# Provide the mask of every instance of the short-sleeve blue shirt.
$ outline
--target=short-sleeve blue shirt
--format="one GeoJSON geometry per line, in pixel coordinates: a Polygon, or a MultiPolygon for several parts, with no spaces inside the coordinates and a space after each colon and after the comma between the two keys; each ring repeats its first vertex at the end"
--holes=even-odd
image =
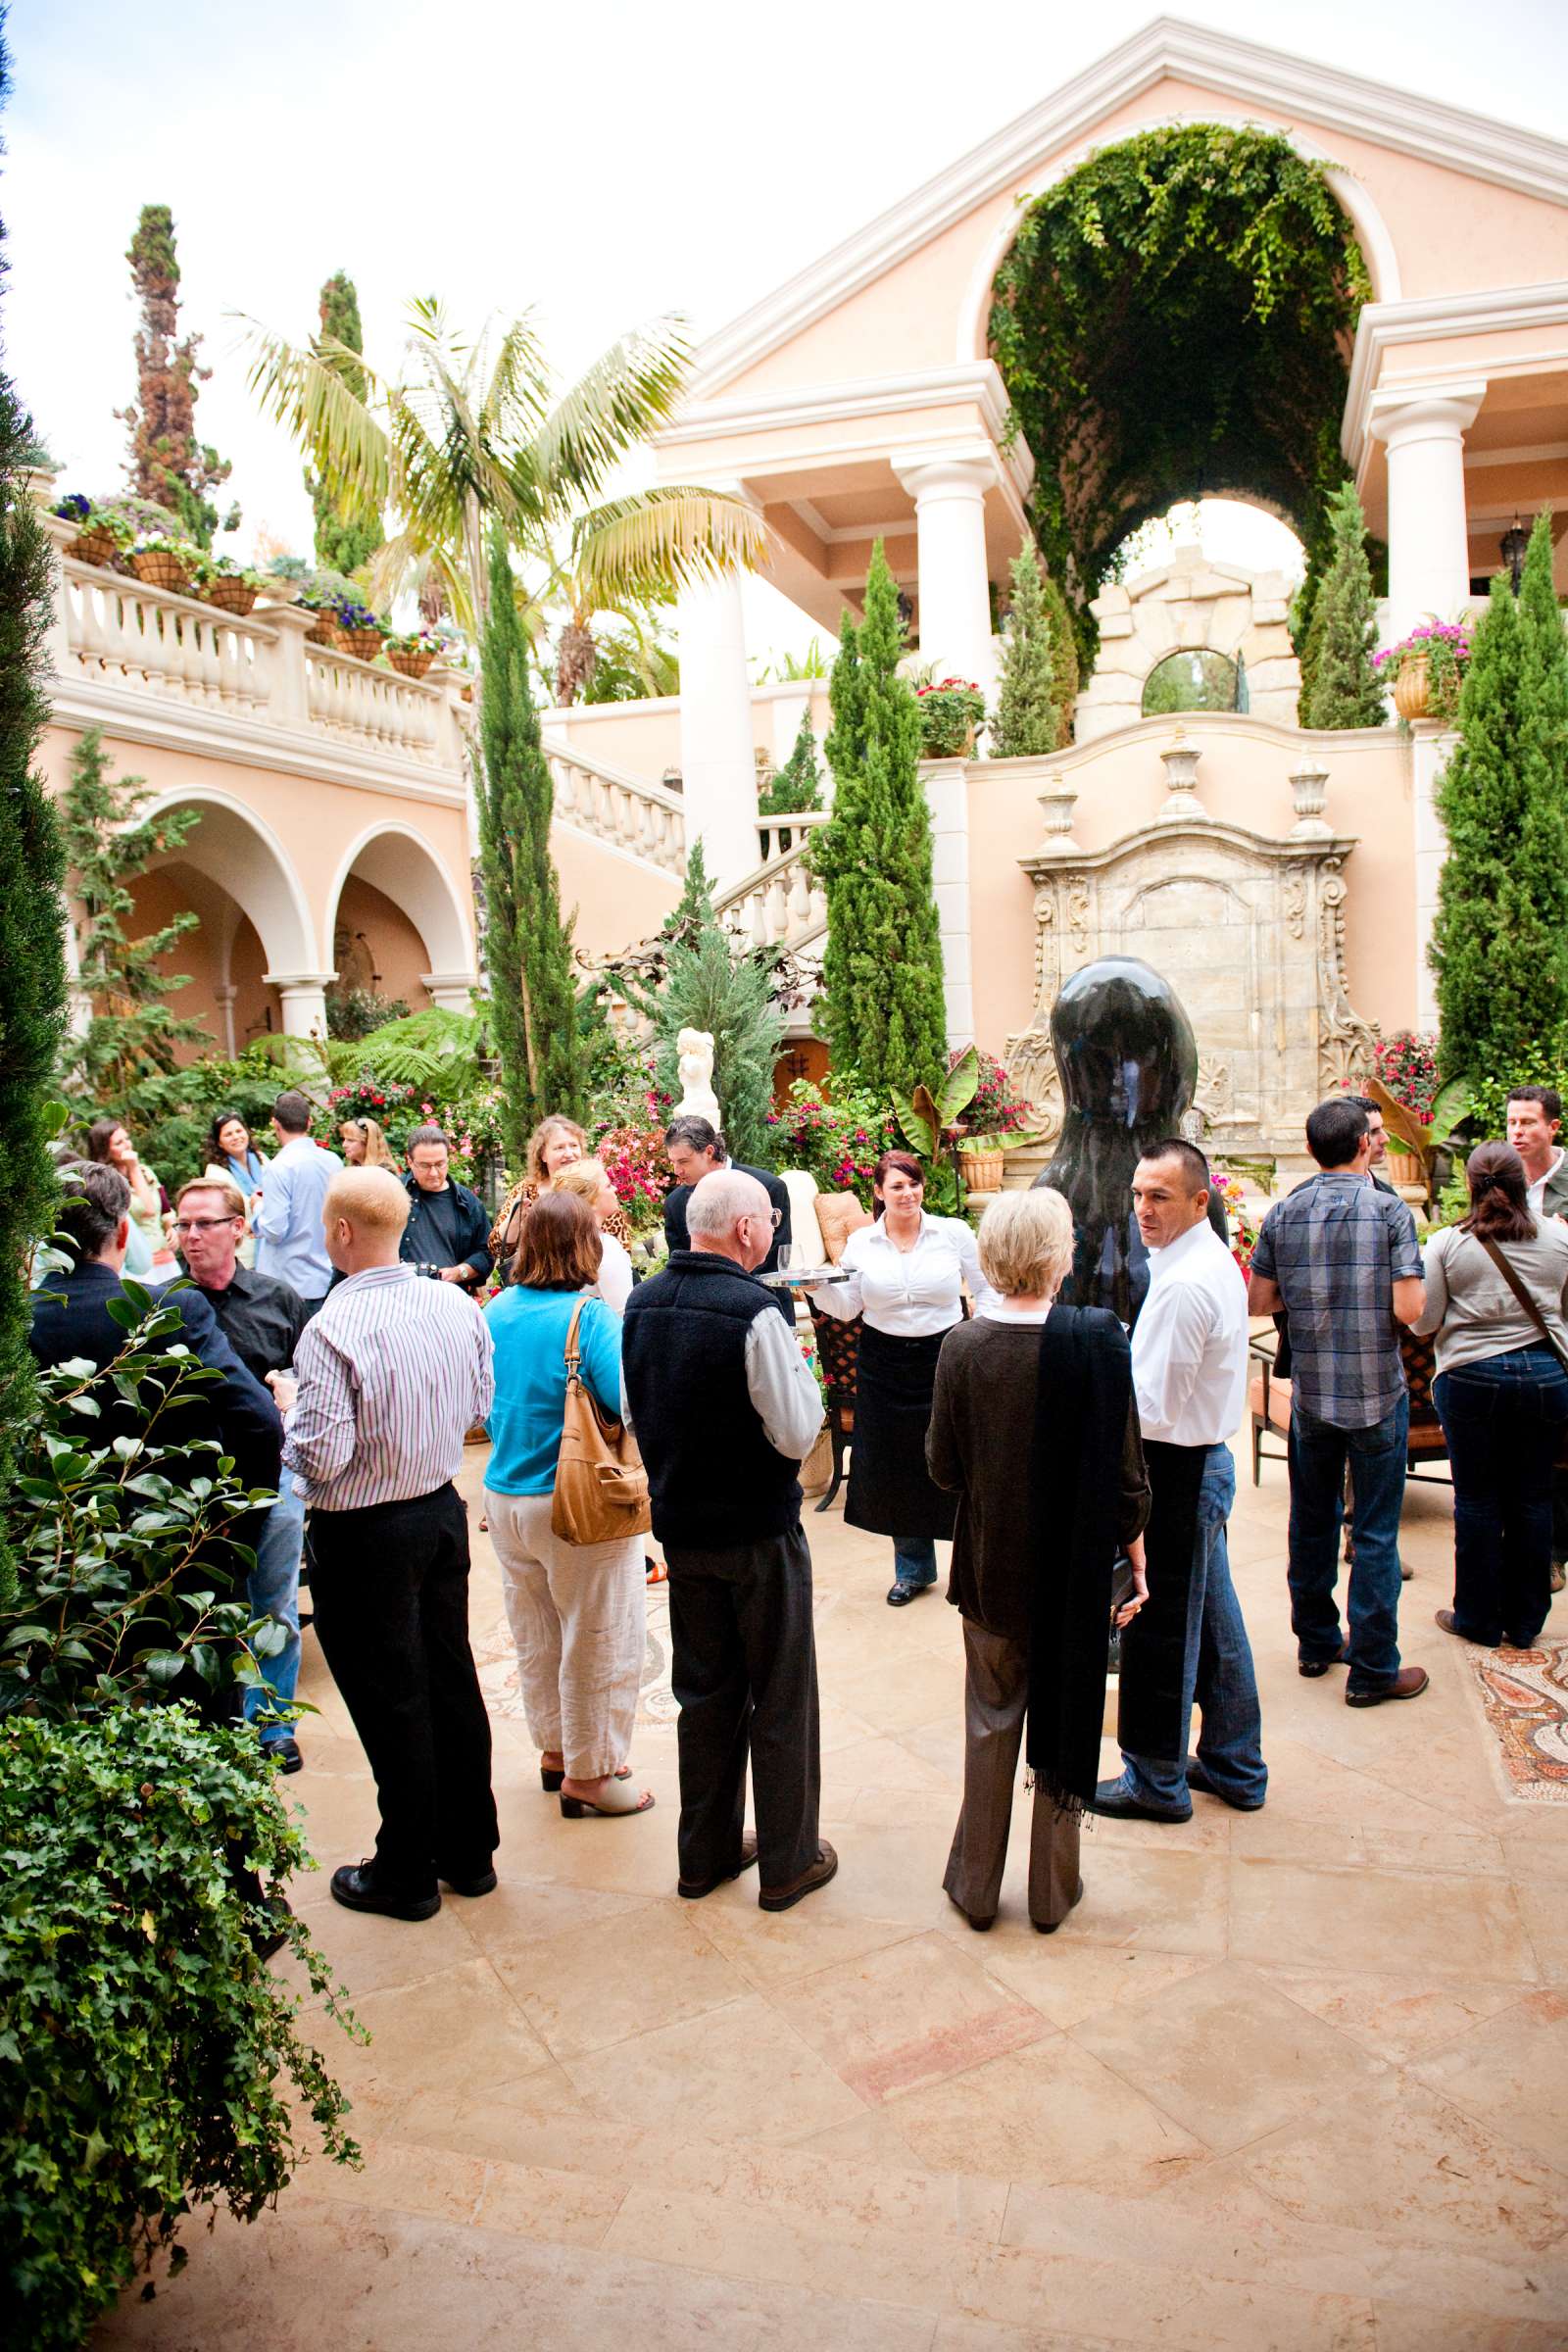
{"type": "Polygon", "coordinates": [[[1289,1319],[1293,1396],[1311,1417],[1347,1429],[1373,1427],[1393,1412],[1406,1385],[1392,1302],[1392,1283],[1423,1273],[1413,1213],[1402,1200],[1345,1170],[1318,1173],[1267,1212],[1251,1260],[1252,1271],[1277,1285],[1289,1319]]]}

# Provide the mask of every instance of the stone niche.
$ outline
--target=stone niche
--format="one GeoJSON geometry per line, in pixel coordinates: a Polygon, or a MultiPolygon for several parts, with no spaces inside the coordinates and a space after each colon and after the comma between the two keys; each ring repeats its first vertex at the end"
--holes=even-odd
{"type": "Polygon", "coordinates": [[[1101,632],[1094,673],[1076,703],[1075,736],[1080,745],[1139,719],[1148,675],[1166,655],[1178,651],[1211,651],[1245,663],[1250,714],[1283,726],[1296,725],[1299,671],[1287,625],[1290,583],[1283,573],[1257,574],[1233,566],[1207,562],[1199,547],[1178,548],[1170,564],[1120,586],[1106,587],[1091,605],[1101,632]]]}
{"type": "Polygon", "coordinates": [[[1197,1106],[1204,1121],[1206,1142],[1219,1152],[1301,1163],[1305,1113],[1367,1064],[1374,1034],[1349,1004],[1344,965],[1346,868],[1355,843],[1304,825],[1283,842],[1206,817],[1188,785],[1155,823],[1090,854],[1059,838],[1021,863],[1035,885],[1035,1011],[1026,1029],[1005,1041],[1008,1071],[1033,1103],[1044,1140],[1054,1140],[1061,1125],[1062,1098],[1050,1032],[1051,1010],[1062,982],[1083,966],[1104,956],[1137,956],[1173,984],[1191,1018],[1200,1054],[1197,1106]]]}

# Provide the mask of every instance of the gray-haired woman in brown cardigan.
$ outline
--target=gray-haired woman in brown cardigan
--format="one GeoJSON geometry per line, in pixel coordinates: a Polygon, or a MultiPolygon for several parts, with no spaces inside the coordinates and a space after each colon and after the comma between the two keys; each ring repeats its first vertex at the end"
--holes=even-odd
{"type": "Polygon", "coordinates": [[[1111,1614],[1112,1564],[1119,1550],[1133,1560],[1136,1590],[1117,1619],[1127,1623],[1144,1596],[1142,1538],[1150,1497],[1133,1396],[1129,1344],[1112,1314],[1053,1303],[1073,1255],[1072,1215],[1062,1196],[1045,1188],[1004,1195],[988,1208],[978,1234],[980,1267],[997,1296],[943,1341],[926,1445],[933,1481],[959,1495],[949,1596],[963,1614],[966,1667],[964,1798],[943,1885],[975,1930],[990,1929],[999,1907],[1018,1755],[1027,1713],[1027,1759],[1035,1788],[1027,1907],[1038,1931],[1053,1933],[1080,1897],[1079,1816],[1096,1786],[1111,1614]]]}

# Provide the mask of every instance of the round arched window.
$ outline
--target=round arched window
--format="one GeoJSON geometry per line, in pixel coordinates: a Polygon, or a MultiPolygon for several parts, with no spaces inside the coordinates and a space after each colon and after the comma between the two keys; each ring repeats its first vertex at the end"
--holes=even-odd
{"type": "Polygon", "coordinates": [[[1142,701],[1142,715],[1158,715],[1187,710],[1210,711],[1247,710],[1248,699],[1245,666],[1208,649],[1172,652],[1155,664],[1146,680],[1142,701]]]}

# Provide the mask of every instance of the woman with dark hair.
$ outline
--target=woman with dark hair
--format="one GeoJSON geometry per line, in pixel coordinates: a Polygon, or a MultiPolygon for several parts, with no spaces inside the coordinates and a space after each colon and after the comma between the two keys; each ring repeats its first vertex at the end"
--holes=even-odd
{"type": "Polygon", "coordinates": [[[568,1818],[631,1815],[651,1808],[654,1795],[628,1788],[626,1763],[645,1651],[645,1577],[641,1535],[584,1546],[568,1544],[552,1531],[552,1501],[562,1442],[566,1393],[565,1347],[575,1312],[581,1376],[604,1412],[621,1415],[620,1318],[599,1298],[581,1297],[599,1278],[602,1242],[592,1209],[570,1192],[549,1192],[530,1205],[507,1287],[485,1308],[494,1346],[495,1398],[488,1424],[493,1447],[484,1478],[487,1524],[500,1563],[529,1733],[540,1748],[542,1786],[561,1792],[561,1811],[568,1818]]]}
{"type": "Polygon", "coordinates": [[[269,1163],[255,1148],[250,1130],[240,1113],[232,1108],[221,1108],[215,1114],[209,1131],[205,1176],[231,1181],[243,1195],[248,1207],[269,1163]]]}
{"type": "Polygon", "coordinates": [[[141,1162],[137,1149],[122,1120],[111,1115],[97,1118],[87,1130],[86,1156],[90,1161],[115,1167],[130,1187],[129,1216],[134,1247],[127,1252],[126,1269],[134,1278],[160,1283],[172,1278],[179,1270],[169,1236],[173,1214],[172,1203],[155,1171],[141,1162]]]}
{"type": "Polygon", "coordinates": [[[1477,1147],[1466,1163],[1471,1212],[1428,1242],[1425,1256],[1426,1305],[1414,1331],[1435,1335],[1437,1374],[1432,1392],[1447,1445],[1454,1485],[1455,1576],[1453,1608],[1436,1613],[1442,1630],[1482,1645],[1533,1646],[1549,1611],[1553,1467],[1568,1419],[1568,1228],[1530,1213],[1525,1165],[1510,1144],[1492,1142],[1477,1147]]]}
{"type": "Polygon", "coordinates": [[[851,1235],[840,1262],[849,1282],[811,1291],[814,1302],[842,1321],[861,1316],[855,1424],[845,1522],[894,1539],[894,1582],[886,1596],[890,1606],[904,1606],[937,1583],[936,1542],[954,1536],[956,1499],[937,1486],[927,1470],[925,1447],[939,1355],[945,1335],[961,1319],[964,1283],[976,1307],[993,1295],[977,1259],[974,1233],[962,1218],[930,1216],[923,1208],[924,1176],[920,1161],[906,1151],[885,1152],[872,1171],[876,1219],[851,1235]]]}

